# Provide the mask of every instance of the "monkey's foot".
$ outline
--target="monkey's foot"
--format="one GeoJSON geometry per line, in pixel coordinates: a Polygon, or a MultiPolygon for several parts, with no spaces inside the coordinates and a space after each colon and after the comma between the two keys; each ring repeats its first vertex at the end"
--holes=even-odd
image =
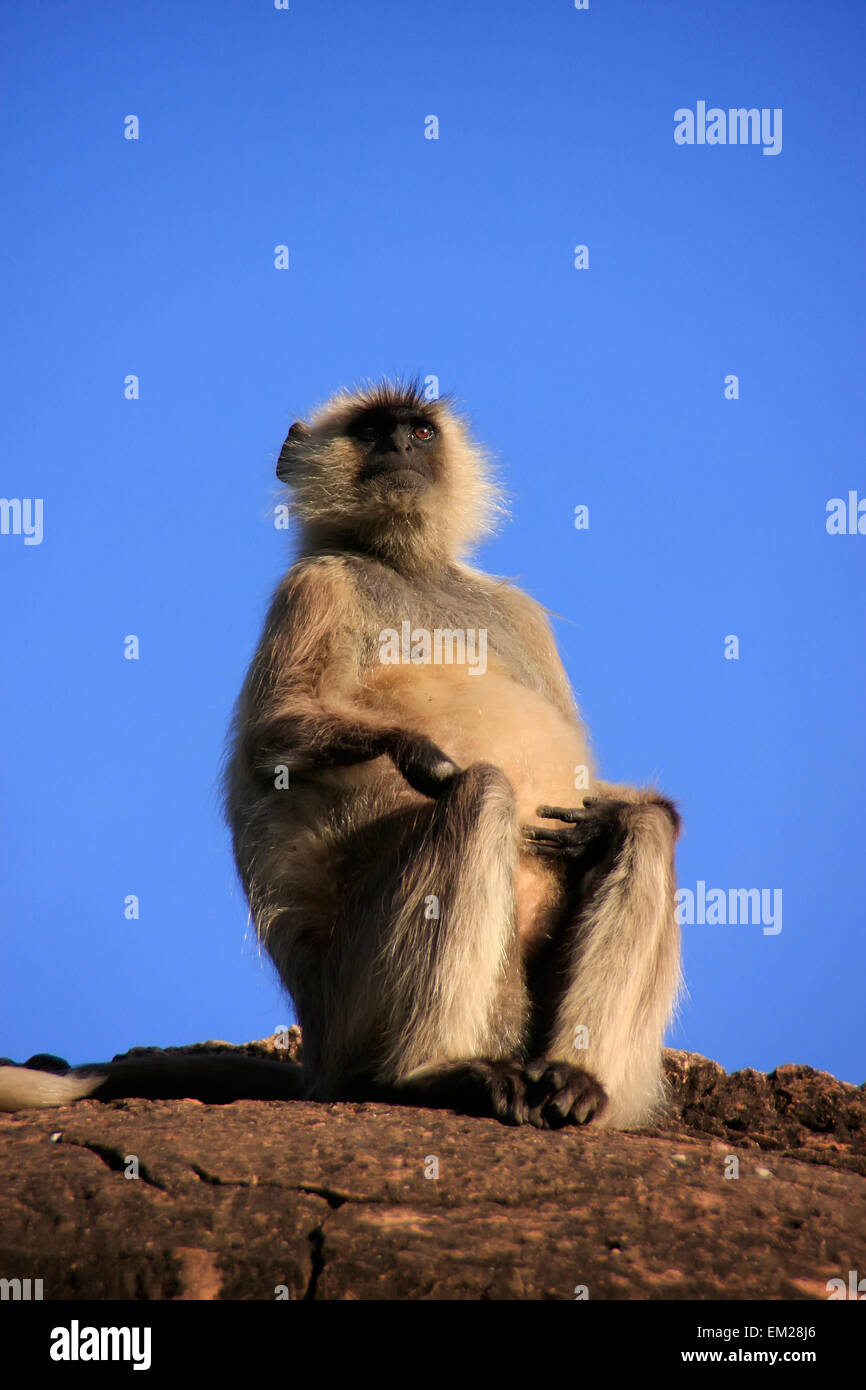
{"type": "Polygon", "coordinates": [[[480,1083],[489,1097],[492,1113],[503,1122],[514,1125],[529,1124],[542,1129],[556,1129],[569,1125],[585,1124],[602,1111],[607,1102],[606,1092],[590,1073],[569,1063],[541,1058],[525,1064],[515,1061],[475,1062],[470,1065],[476,1083],[480,1083]]]}

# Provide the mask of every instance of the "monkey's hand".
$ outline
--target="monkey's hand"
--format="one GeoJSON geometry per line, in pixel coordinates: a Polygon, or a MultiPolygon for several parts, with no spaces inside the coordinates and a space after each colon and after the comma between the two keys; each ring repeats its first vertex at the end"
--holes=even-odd
{"type": "Polygon", "coordinates": [[[402,734],[388,750],[396,766],[410,785],[423,795],[436,798],[451,785],[460,771],[457,765],[430,740],[422,735],[402,734]]]}
{"type": "Polygon", "coordinates": [[[537,808],[537,813],[541,818],[566,822],[565,828],[526,826],[522,829],[524,848],[536,856],[582,860],[593,862],[601,857],[623,834],[622,811],[630,804],[619,800],[588,797],[581,808],[565,808],[542,805],[537,808]]]}

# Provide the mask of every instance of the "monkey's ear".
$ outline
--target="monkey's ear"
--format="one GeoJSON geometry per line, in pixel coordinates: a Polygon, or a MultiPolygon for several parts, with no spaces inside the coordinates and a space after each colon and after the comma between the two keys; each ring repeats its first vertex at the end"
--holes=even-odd
{"type": "Polygon", "coordinates": [[[276,469],[276,475],[281,481],[290,482],[291,478],[293,459],[293,445],[309,437],[312,432],[309,426],[302,421],[298,421],[292,425],[281,450],[276,469]]]}

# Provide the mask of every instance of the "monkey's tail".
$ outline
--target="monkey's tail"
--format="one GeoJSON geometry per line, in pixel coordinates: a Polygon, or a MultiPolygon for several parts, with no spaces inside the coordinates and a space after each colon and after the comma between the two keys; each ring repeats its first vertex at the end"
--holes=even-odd
{"type": "Polygon", "coordinates": [[[236,1057],[222,1053],[134,1057],[60,1073],[36,1070],[26,1066],[0,1066],[0,1112],[65,1105],[87,1096],[100,1101],[133,1098],[160,1099],[195,1099],[207,1104],[223,1104],[238,1100],[286,1100],[305,1099],[308,1090],[300,1064],[244,1055],[236,1057]]]}
{"type": "Polygon", "coordinates": [[[0,1111],[13,1112],[28,1108],[43,1108],[68,1104],[89,1094],[101,1083],[99,1075],[86,1077],[77,1075],[73,1072],[59,1075],[51,1072],[36,1071],[22,1066],[2,1066],[0,1070],[0,1111]]]}

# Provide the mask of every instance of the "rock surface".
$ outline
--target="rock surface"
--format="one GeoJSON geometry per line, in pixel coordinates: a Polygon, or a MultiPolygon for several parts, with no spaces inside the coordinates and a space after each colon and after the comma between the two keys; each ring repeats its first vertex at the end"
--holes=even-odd
{"type": "MultiPolygon", "coordinates": [[[[446,1113],[375,1105],[253,1102],[208,1107],[194,1101],[85,1101],[60,1109],[0,1116],[0,1277],[43,1278],[45,1299],[572,1299],[581,1285],[592,1299],[827,1298],[827,1280],[866,1270],[866,1091],[804,1066],[785,1066],[768,1075],[748,1070],[730,1074],[695,1053],[669,1052],[666,1061],[673,1096],[670,1119],[656,1128],[627,1133],[586,1130],[544,1132],[446,1113]]],[[[283,1036],[277,1055],[292,1057],[298,1046],[283,1036]]],[[[274,1039],[246,1048],[274,1052],[274,1039]]]]}

